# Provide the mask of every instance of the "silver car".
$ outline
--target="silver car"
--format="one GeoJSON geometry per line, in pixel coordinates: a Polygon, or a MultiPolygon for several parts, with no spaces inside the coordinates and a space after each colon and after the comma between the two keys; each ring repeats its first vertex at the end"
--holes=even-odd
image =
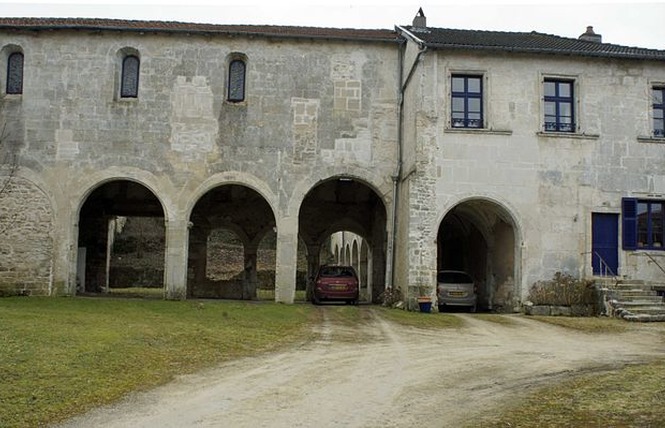
{"type": "Polygon", "coordinates": [[[437,278],[437,291],[438,307],[440,312],[444,311],[445,306],[458,306],[469,307],[471,312],[475,312],[477,308],[477,299],[476,286],[472,278],[466,273],[462,271],[448,270],[438,271],[437,278]]]}

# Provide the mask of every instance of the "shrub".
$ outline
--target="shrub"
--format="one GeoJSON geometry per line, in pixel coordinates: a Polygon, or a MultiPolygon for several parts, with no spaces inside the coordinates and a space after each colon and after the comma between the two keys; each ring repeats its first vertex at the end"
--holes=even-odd
{"type": "Polygon", "coordinates": [[[593,281],[575,278],[569,274],[557,272],[551,280],[541,281],[536,282],[531,288],[529,292],[529,300],[536,305],[543,305],[566,306],[594,304],[593,285],[593,281]]]}
{"type": "Polygon", "coordinates": [[[384,307],[393,307],[402,300],[402,295],[400,287],[389,287],[380,295],[380,299],[384,307]]]}

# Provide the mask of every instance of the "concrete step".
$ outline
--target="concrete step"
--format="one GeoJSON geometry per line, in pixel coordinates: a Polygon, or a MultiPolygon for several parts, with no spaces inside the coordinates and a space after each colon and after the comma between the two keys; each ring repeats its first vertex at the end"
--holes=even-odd
{"type": "Polygon", "coordinates": [[[623,301],[630,302],[649,302],[655,304],[663,303],[663,297],[656,294],[631,293],[630,293],[616,293],[616,300],[623,302],[623,301]]]}

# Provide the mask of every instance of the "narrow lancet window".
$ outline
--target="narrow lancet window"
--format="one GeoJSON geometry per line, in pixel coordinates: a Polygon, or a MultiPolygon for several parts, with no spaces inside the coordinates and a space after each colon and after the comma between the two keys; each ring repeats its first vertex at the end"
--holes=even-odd
{"type": "Polygon", "coordinates": [[[229,65],[228,88],[228,96],[227,98],[229,102],[242,102],[245,98],[245,82],[246,66],[243,60],[235,59],[229,65]]]}
{"type": "Polygon", "coordinates": [[[123,58],[120,95],[123,98],[136,98],[138,95],[139,73],[140,62],[138,56],[130,55],[123,58]]]}
{"type": "Polygon", "coordinates": [[[6,93],[9,94],[22,94],[23,90],[23,63],[24,57],[22,53],[18,52],[15,52],[9,55],[7,65],[7,70],[6,93]]]}

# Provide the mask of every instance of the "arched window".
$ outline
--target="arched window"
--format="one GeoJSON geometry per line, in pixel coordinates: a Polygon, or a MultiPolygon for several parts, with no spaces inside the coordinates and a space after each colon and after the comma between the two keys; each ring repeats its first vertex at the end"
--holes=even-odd
{"type": "Polygon", "coordinates": [[[244,61],[240,59],[235,59],[229,64],[228,87],[228,91],[227,100],[230,102],[242,102],[245,98],[245,82],[246,66],[244,61]]]}
{"type": "Polygon", "coordinates": [[[8,56],[7,69],[6,94],[22,94],[23,88],[23,63],[24,57],[21,52],[14,52],[8,56]]]}
{"type": "Polygon", "coordinates": [[[139,74],[140,61],[138,57],[134,55],[129,55],[123,58],[121,81],[120,96],[123,98],[135,98],[138,96],[139,74]]]}

